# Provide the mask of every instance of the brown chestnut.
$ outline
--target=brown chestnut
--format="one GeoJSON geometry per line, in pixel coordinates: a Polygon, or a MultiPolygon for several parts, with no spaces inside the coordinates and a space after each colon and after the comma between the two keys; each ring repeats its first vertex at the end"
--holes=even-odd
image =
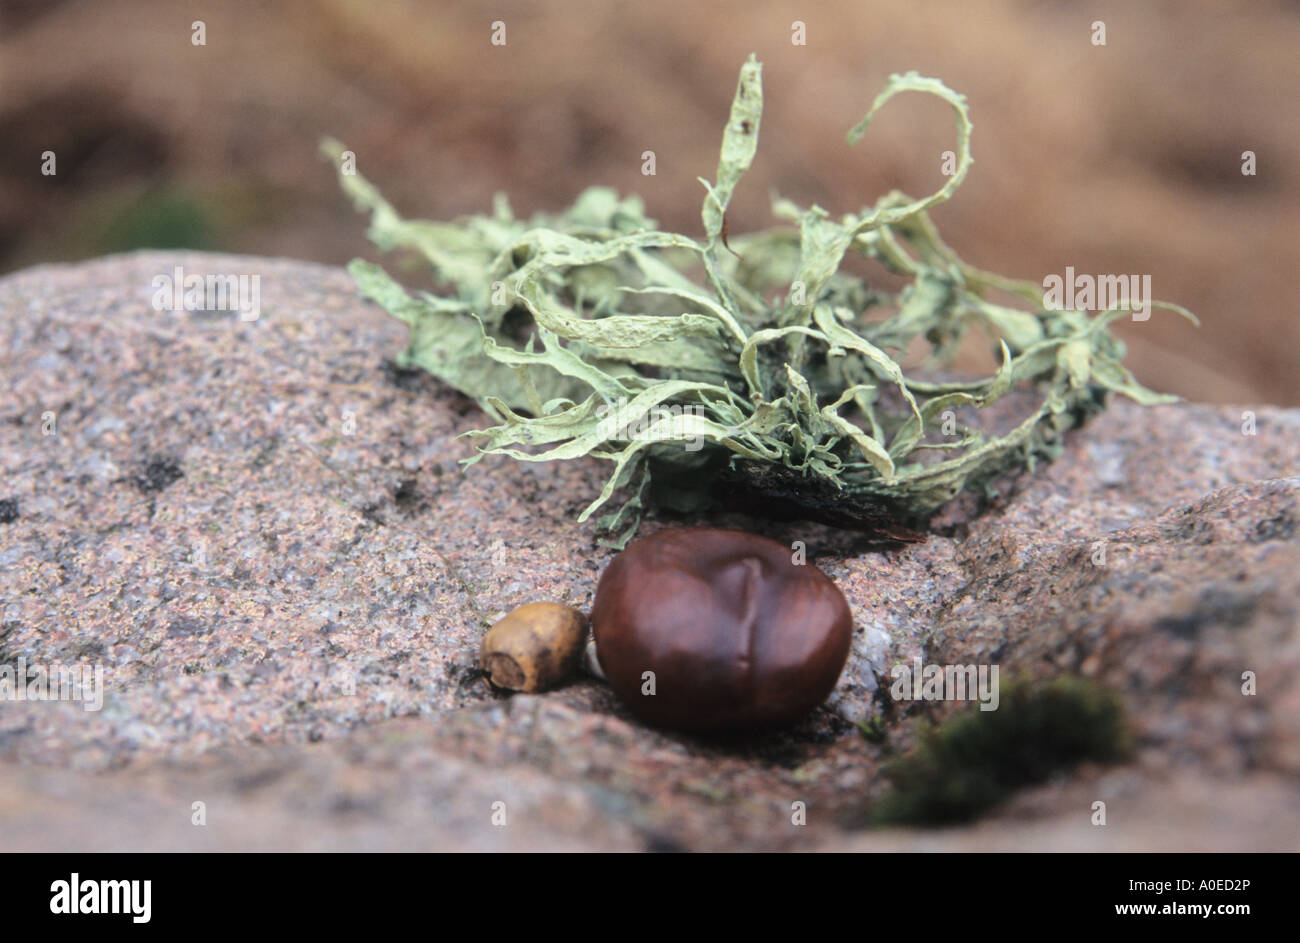
{"type": "Polygon", "coordinates": [[[848,657],[853,620],[845,597],[833,581],[814,565],[793,563],[791,549],[773,540],[736,530],[705,528],[670,528],[633,542],[612,560],[599,580],[591,615],[598,660],[617,696],[637,717],[653,725],[680,730],[747,731],[786,725],[804,716],[832,691],[848,657]]]}

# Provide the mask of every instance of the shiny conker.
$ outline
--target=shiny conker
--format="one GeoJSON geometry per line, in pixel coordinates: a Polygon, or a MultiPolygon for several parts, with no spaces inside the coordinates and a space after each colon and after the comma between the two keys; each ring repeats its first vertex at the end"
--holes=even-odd
{"type": "Polygon", "coordinates": [[[791,549],[773,540],[737,530],[706,528],[669,528],[633,542],[613,559],[599,580],[591,615],[597,657],[616,695],[638,717],[651,725],[686,731],[750,731],[786,725],[803,717],[832,691],[846,661],[851,642],[852,616],[846,599],[835,583],[814,565],[794,563],[791,549]]]}

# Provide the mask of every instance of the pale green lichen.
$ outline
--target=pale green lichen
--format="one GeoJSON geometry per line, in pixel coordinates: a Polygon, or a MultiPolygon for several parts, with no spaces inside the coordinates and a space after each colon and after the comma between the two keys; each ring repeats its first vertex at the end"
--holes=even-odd
{"type": "MultiPolygon", "coordinates": [[[[726,234],[726,206],[756,151],[763,101],[760,63],[752,56],[742,67],[714,182],[704,181],[704,241],[658,231],[640,201],[597,186],[586,190],[566,213],[519,220],[499,194],[492,214],[443,223],[403,219],[364,177],[340,170],[340,183],[360,209],[371,212],[370,238],[381,250],[411,249],[423,256],[447,294],[410,293],[377,266],[356,259],[349,267],[362,292],[408,325],[411,339],[398,364],[421,367],[477,400],[497,424],[466,434],[479,441],[479,452],[535,462],[593,456],[613,463],[608,480],[581,520],[630,487],[621,507],[600,522],[608,544],[621,547],[635,532],[653,478],[669,482],[677,507],[704,503],[711,471],[744,458],[830,481],[846,501],[875,502],[907,514],[926,515],[965,488],[1058,454],[1062,432],[1099,407],[1107,390],[1148,404],[1173,400],[1143,388],[1122,365],[1124,347],[1107,328],[1126,311],[1044,310],[1041,286],[979,271],[961,261],[939,237],[926,211],[955,193],[971,166],[969,111],[964,98],[933,78],[895,74],[847,139],[854,144],[883,104],[905,90],[934,94],[953,107],[958,134],[955,171],[938,191],[919,201],[893,191],[859,213],[835,218],[816,205],[806,211],[775,197],[773,215],[792,224],[739,237],[726,234]],[[897,360],[917,337],[929,342],[935,363],[944,363],[972,328],[981,328],[996,344],[1002,364],[988,380],[942,382],[905,375],[897,360]],[[949,410],[984,407],[1019,383],[1037,383],[1041,404],[1002,436],[962,426],[947,436],[933,436],[934,421],[949,410]],[[840,268],[850,250],[912,280],[896,297],[881,293],[840,268]],[[1009,307],[991,299],[993,291],[1024,300],[1033,310],[1009,307]],[[882,320],[865,320],[876,309],[891,312],[882,320]],[[519,320],[531,322],[520,339],[519,320]]],[[[337,161],[344,148],[326,140],[322,150],[337,161]]],[[[1153,303],[1191,318],[1184,308],[1153,303]]]]}

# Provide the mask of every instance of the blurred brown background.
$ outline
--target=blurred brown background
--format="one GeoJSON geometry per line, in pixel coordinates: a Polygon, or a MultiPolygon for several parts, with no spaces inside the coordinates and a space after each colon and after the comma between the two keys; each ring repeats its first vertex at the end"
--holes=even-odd
{"type": "Polygon", "coordinates": [[[319,137],[336,135],[358,154],[358,166],[405,214],[440,218],[488,210],[494,190],[506,190],[517,213],[563,208],[586,185],[602,183],[640,194],[663,227],[699,234],[700,176],[711,178],[738,67],[752,50],[763,61],[766,104],[757,162],[732,203],[731,232],[769,225],[768,190],[836,212],[856,210],[895,186],[918,196],[940,185],[939,156],[955,140],[947,107],[915,94],[892,102],[862,142],[850,150],[843,139],[892,71],[919,70],[966,94],[973,109],[975,167],[957,197],[934,214],[947,240],[973,264],[1036,281],[1071,264],[1078,272],[1151,274],[1154,296],[1188,305],[1204,320],[1199,331],[1167,313],[1119,327],[1138,377],[1152,387],[1210,401],[1300,404],[1298,291],[1300,272],[1300,4],[1292,2],[845,2],[649,3],[368,0],[118,0],[0,0],[0,270],[136,248],[184,246],[342,262],[369,253],[364,221],[339,194],[332,169],[316,156],[319,137]],[[490,23],[507,23],[507,46],[490,45],[490,23]],[[641,176],[641,154],[656,151],[658,176],[641,176]],[[41,176],[41,153],[56,152],[58,175],[41,176]],[[807,46],[790,44],[793,20],[806,22],[807,46]],[[1240,173],[1245,149],[1257,153],[1257,176],[1240,173]],[[1091,45],[1092,21],[1105,21],[1107,45],[1091,45]],[[190,43],[194,20],[206,22],[206,47],[190,43]]]}

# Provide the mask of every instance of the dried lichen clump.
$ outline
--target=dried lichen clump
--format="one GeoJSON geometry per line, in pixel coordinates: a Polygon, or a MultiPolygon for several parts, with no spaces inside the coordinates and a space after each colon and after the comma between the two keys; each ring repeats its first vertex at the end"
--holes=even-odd
{"type": "Polygon", "coordinates": [[[777,197],[772,212],[788,225],[740,236],[726,234],[726,207],[756,152],[763,102],[760,65],[752,55],[741,70],[714,182],[704,182],[703,239],[658,231],[638,198],[591,187],[562,215],[517,219],[499,194],[492,214],[443,223],[403,219],[363,177],[349,171],[337,141],[322,146],[340,164],[340,184],[371,217],[370,238],[382,249],[412,249],[427,259],[446,295],[411,294],[378,267],[358,260],[349,267],[363,293],[410,326],[410,340],[398,363],[421,366],[478,401],[497,424],[470,433],[487,452],[533,462],[591,456],[613,463],[606,486],[581,515],[584,520],[620,492],[624,503],[600,521],[611,545],[621,547],[633,535],[645,503],[669,501],[681,511],[710,503],[710,485],[720,473],[769,468],[806,478],[853,510],[875,503],[912,516],[929,513],[961,490],[1059,453],[1061,433],[1100,407],[1108,390],[1148,403],[1170,400],[1142,388],[1122,365],[1123,346],[1107,329],[1124,311],[1044,310],[1041,287],[981,272],[963,263],[939,237],[926,212],[955,193],[971,167],[971,124],[965,99],[934,78],[895,74],[847,139],[853,144],[886,101],[907,90],[933,94],[953,107],[957,132],[955,171],[938,191],[920,200],[892,191],[871,207],[836,218],[817,205],[805,210],[777,197]],[[926,366],[906,376],[897,361],[915,339],[929,343],[935,365],[944,363],[974,327],[986,333],[1001,361],[993,377],[944,383],[926,366]],[[1041,403],[1003,436],[968,426],[934,429],[948,409],[973,415],[1020,382],[1037,384],[1041,403]],[[839,268],[853,252],[911,280],[897,296],[878,291],[839,268]],[[997,302],[998,294],[1028,303],[1031,311],[997,302]]]}

